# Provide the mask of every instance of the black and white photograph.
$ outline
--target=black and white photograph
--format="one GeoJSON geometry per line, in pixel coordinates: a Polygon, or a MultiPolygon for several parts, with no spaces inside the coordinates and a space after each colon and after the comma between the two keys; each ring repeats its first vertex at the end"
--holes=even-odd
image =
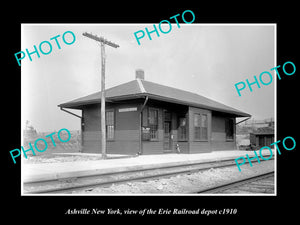
{"type": "MultiPolygon", "coordinates": [[[[276,81],[276,72],[284,76],[293,72],[294,64],[288,61],[278,69],[276,58],[276,24],[207,24],[185,23],[192,20],[186,11],[186,19],[155,24],[21,24],[21,50],[16,56],[16,66],[21,63],[21,104],[22,148],[10,152],[13,164],[17,158],[21,158],[21,194],[27,196],[98,195],[207,196],[276,196],[276,135],[276,81]]],[[[290,149],[293,142],[287,139],[286,145],[290,149]]]]}
{"type": "Polygon", "coordinates": [[[198,2],[194,6],[176,3],[168,4],[149,2],[117,2],[67,2],[39,4],[25,2],[26,7],[18,4],[6,7],[7,13],[3,14],[2,51],[3,60],[2,97],[3,162],[2,197],[4,219],[8,221],[33,224],[38,223],[68,224],[73,223],[114,223],[118,221],[131,224],[135,219],[145,222],[185,223],[189,222],[204,223],[228,223],[250,221],[269,224],[283,218],[296,219],[298,209],[294,203],[298,192],[297,187],[298,156],[296,143],[297,139],[297,59],[296,42],[297,34],[296,5],[289,2],[267,3],[198,2]]]}

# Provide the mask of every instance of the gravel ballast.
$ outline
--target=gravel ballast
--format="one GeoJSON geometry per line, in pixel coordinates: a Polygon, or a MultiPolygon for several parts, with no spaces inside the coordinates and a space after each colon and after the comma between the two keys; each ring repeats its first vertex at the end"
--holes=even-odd
{"type": "Polygon", "coordinates": [[[135,181],[126,183],[114,184],[108,187],[102,187],[90,188],[79,191],[73,191],[72,194],[115,194],[119,195],[126,194],[153,194],[157,195],[164,194],[194,194],[200,191],[208,188],[238,180],[268,172],[274,171],[274,160],[270,160],[268,161],[263,161],[259,164],[254,162],[252,167],[248,164],[246,164],[241,167],[242,171],[240,173],[236,166],[221,168],[213,168],[195,173],[187,174],[182,174],[167,178],[162,178],[144,181],[135,181]]]}

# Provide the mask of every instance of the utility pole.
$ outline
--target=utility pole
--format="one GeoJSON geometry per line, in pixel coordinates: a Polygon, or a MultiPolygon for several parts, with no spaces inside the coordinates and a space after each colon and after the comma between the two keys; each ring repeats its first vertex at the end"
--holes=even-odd
{"type": "Polygon", "coordinates": [[[100,42],[101,48],[101,142],[102,154],[102,158],[106,159],[106,130],[105,111],[105,45],[108,45],[115,48],[119,47],[120,46],[116,44],[107,40],[102,37],[98,37],[97,35],[89,34],[91,33],[84,32],[82,35],[94,40],[100,42]]]}

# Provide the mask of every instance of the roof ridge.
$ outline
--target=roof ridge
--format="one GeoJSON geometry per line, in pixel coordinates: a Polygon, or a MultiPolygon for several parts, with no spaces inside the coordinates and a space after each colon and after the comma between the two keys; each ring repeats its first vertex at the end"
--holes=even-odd
{"type": "Polygon", "coordinates": [[[140,90],[142,93],[146,93],[146,91],[142,82],[140,78],[138,78],[136,79],[140,90]]]}

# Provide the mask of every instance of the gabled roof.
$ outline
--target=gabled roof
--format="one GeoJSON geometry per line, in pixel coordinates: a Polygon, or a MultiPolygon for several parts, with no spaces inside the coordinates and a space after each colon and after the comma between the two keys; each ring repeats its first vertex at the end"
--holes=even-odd
{"type": "MultiPolygon", "coordinates": [[[[110,88],[106,90],[106,101],[108,102],[116,100],[123,100],[130,99],[143,98],[147,96],[152,99],[190,106],[208,109],[215,111],[223,112],[232,114],[239,117],[247,117],[251,116],[251,115],[238,110],[202,96],[194,93],[185,91],[178,89],[155,83],[140,79],[138,79],[110,88]]],[[[101,102],[101,91],[58,105],[60,107],[69,108],[73,108],[78,109],[85,105],[99,103],[101,102]]]]}

